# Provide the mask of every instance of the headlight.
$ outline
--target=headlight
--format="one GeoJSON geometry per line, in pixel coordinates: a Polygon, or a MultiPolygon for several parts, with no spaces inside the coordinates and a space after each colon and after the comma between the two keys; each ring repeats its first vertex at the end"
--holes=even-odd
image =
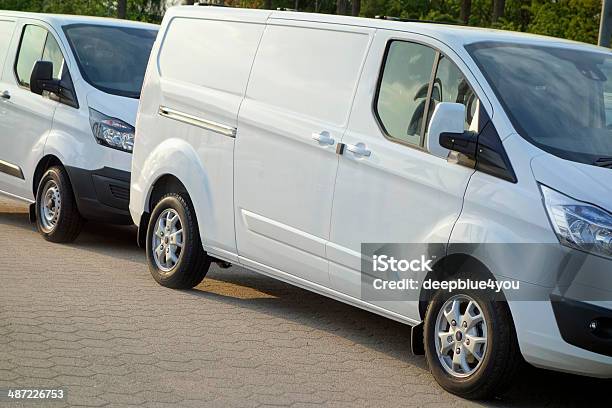
{"type": "Polygon", "coordinates": [[[575,200],[545,186],[540,186],[543,196],[546,209],[559,241],[564,245],[595,254],[612,258],[612,214],[596,206],[575,200]]]}
{"type": "Polygon", "coordinates": [[[89,110],[91,129],[96,140],[99,144],[132,153],[133,148],[135,131],[134,127],[118,119],[107,116],[91,108],[89,110]]]}

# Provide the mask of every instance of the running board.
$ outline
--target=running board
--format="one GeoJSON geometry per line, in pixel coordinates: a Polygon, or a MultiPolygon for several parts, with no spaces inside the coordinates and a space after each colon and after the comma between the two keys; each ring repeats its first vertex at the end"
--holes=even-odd
{"type": "Polygon", "coordinates": [[[213,256],[210,257],[212,262],[217,264],[219,268],[223,269],[227,269],[233,266],[232,265],[231,263],[217,258],[213,256]]]}

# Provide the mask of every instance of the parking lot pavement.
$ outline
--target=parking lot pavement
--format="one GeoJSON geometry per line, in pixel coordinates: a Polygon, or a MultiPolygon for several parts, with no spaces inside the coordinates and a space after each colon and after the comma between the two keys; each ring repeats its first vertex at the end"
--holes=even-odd
{"type": "MultiPolygon", "coordinates": [[[[409,328],[397,323],[237,267],[226,270],[212,268],[206,280],[193,291],[175,291],[158,286],[149,275],[142,251],[135,246],[135,228],[89,224],[74,245],[55,245],[42,240],[29,222],[24,205],[0,198],[1,259],[0,266],[0,388],[62,387],[68,393],[65,401],[48,405],[130,406],[245,406],[276,405],[309,406],[460,406],[479,405],[502,406],[603,406],[612,382],[558,374],[531,368],[524,371],[517,385],[499,400],[477,404],[451,396],[438,387],[428,372],[424,358],[410,355],[409,328]]],[[[46,406],[42,401],[32,406],[46,406]]]]}

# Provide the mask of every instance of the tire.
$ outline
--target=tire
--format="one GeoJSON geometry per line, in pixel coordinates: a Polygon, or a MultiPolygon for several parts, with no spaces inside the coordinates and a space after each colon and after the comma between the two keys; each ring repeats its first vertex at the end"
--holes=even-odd
{"type": "Polygon", "coordinates": [[[152,276],[162,286],[175,289],[188,289],[197,286],[204,278],[209,268],[211,262],[209,257],[203,249],[199,233],[198,224],[193,207],[188,195],[181,193],[171,193],[162,197],[153,210],[148,224],[146,242],[147,263],[152,276]],[[159,251],[160,247],[168,255],[163,255],[159,251]]]}
{"type": "Polygon", "coordinates": [[[505,301],[494,301],[483,292],[466,290],[450,293],[446,291],[438,291],[433,297],[426,311],[423,337],[426,357],[431,373],[440,386],[449,392],[468,399],[486,399],[500,394],[511,385],[515,376],[523,361],[518,345],[514,326],[508,306],[505,301]],[[468,307],[470,300],[476,307],[470,307],[470,315],[477,319],[482,314],[484,321],[466,329],[463,325],[464,320],[461,311],[468,307]],[[441,311],[443,307],[448,312],[452,310],[455,300],[460,306],[460,318],[451,331],[452,321],[441,311]],[[462,357],[466,357],[467,371],[453,365],[455,355],[460,362],[462,357]],[[438,336],[438,332],[451,333],[458,327],[461,334],[449,336],[438,336]],[[481,357],[480,361],[467,349],[471,343],[475,354],[481,357]],[[450,348],[445,354],[437,352],[443,345],[450,348]],[[480,340],[483,336],[487,339],[485,345],[480,340]],[[449,372],[449,358],[452,366],[449,372]],[[449,327],[440,329],[440,325],[449,327]]]}
{"type": "Polygon", "coordinates": [[[64,168],[60,166],[53,166],[46,171],[42,177],[37,188],[35,208],[37,229],[46,240],[57,243],[68,243],[74,241],[81,231],[84,221],[78,210],[72,187],[67,174],[64,168]]]}

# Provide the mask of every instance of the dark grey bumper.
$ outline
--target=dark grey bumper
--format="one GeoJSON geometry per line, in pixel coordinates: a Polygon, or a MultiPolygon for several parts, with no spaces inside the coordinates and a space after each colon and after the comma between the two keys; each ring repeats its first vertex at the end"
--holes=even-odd
{"type": "Polygon", "coordinates": [[[94,170],[87,170],[74,167],[66,167],[72,186],[79,211],[85,219],[99,222],[128,225],[133,223],[129,211],[130,172],[106,167],[94,170]]]}
{"type": "Polygon", "coordinates": [[[608,356],[612,356],[612,310],[596,306],[589,303],[569,299],[559,296],[551,295],[553,309],[559,330],[563,339],[568,343],[590,351],[608,356]]]}

